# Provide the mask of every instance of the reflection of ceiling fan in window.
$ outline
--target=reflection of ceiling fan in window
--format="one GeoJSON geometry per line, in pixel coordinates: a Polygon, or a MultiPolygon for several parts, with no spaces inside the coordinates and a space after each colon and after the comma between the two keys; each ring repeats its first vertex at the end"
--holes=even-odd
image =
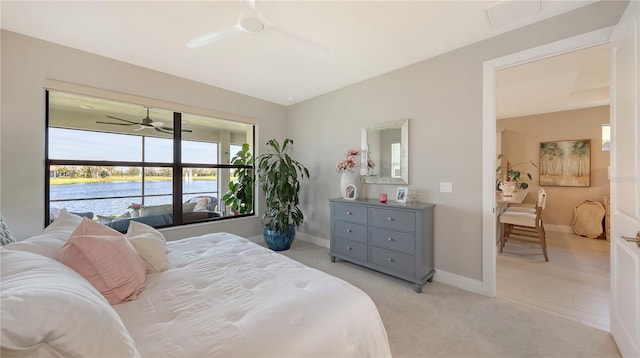
{"type": "MultiPolygon", "coordinates": [[[[98,121],[95,123],[126,126],[138,125],[141,126],[133,131],[137,131],[147,129],[154,129],[159,132],[166,133],[172,133],[173,128],[164,126],[164,122],[156,121],[152,120],[149,116],[150,107],[145,107],[147,111],[146,117],[142,119],[142,122],[136,122],[107,115],[107,117],[113,119],[121,121],[126,123],[119,123],[98,121]]],[[[192,130],[186,129],[182,129],[182,132],[192,132],[192,130]]]]}

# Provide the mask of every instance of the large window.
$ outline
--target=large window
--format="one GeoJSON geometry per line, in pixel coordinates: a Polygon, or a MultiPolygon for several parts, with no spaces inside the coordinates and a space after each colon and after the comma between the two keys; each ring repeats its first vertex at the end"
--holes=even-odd
{"type": "MultiPolygon", "coordinates": [[[[161,227],[228,218],[239,214],[231,208],[232,203],[225,203],[222,198],[236,179],[234,173],[241,169],[254,175],[253,163],[243,164],[233,163],[232,158],[246,142],[253,152],[254,126],[250,124],[87,96],[49,90],[47,96],[46,216],[50,222],[63,209],[88,217],[121,231],[126,231],[131,219],[156,227],[161,227]]],[[[251,211],[240,215],[254,215],[251,211]]]]}

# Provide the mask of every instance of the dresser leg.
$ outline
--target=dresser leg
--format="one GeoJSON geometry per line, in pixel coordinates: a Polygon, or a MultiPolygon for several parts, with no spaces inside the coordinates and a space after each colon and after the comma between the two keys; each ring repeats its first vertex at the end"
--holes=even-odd
{"type": "Polygon", "coordinates": [[[331,260],[331,262],[336,262],[336,257],[334,256],[330,256],[331,260]]]}
{"type": "Polygon", "coordinates": [[[415,284],[414,291],[417,293],[422,293],[423,285],[419,284],[415,284]]]}

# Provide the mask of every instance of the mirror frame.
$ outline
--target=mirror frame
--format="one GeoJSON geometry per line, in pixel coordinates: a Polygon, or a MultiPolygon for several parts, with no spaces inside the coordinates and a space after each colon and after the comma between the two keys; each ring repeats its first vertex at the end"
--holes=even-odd
{"type": "Polygon", "coordinates": [[[364,183],[377,184],[409,184],[409,119],[404,119],[402,120],[394,121],[377,124],[361,128],[361,147],[363,151],[368,151],[368,135],[369,131],[375,131],[389,129],[401,129],[401,141],[400,145],[401,149],[401,157],[400,161],[401,165],[401,177],[399,178],[371,176],[363,175],[364,183]]]}

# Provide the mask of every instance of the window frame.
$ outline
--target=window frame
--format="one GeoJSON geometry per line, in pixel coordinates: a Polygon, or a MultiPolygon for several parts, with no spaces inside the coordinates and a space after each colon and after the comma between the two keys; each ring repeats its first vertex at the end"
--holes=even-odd
{"type": "MultiPolygon", "coordinates": [[[[251,169],[255,182],[256,174],[255,163],[251,165],[236,165],[224,163],[207,164],[201,163],[182,163],[182,115],[187,112],[184,106],[175,105],[172,106],[181,109],[166,109],[172,107],[171,103],[166,103],[162,107],[173,113],[173,134],[171,138],[173,146],[173,158],[171,162],[144,162],[144,144],[142,148],[143,154],[141,161],[118,161],[50,159],[49,154],[50,104],[50,91],[57,91],[107,99],[115,101],[126,102],[122,99],[114,98],[110,96],[102,96],[91,93],[86,94],[57,88],[45,87],[45,167],[44,224],[46,228],[50,223],[50,197],[51,179],[50,175],[52,166],[96,166],[119,167],[140,167],[143,173],[146,168],[172,168],[172,224],[155,226],[157,228],[172,227],[245,217],[256,216],[255,190],[256,186],[254,183],[254,200],[252,213],[217,217],[185,222],[183,218],[183,189],[182,174],[184,169],[191,168],[215,168],[219,179],[221,170],[251,169]]],[[[251,126],[251,142],[252,154],[255,158],[256,123],[217,116],[213,117],[209,114],[196,111],[197,114],[234,122],[242,123],[251,126]]],[[[224,205],[222,198],[226,186],[218,184],[217,193],[218,205],[224,205]]],[[[100,197],[83,199],[80,200],[89,200],[119,198],[116,196],[104,198],[100,197]]],[[[217,143],[219,154],[221,150],[219,142],[209,142],[217,143]]],[[[144,198],[144,180],[142,181],[143,189],[141,194],[144,198]]],[[[229,160],[233,155],[229,153],[229,160]]]]}

